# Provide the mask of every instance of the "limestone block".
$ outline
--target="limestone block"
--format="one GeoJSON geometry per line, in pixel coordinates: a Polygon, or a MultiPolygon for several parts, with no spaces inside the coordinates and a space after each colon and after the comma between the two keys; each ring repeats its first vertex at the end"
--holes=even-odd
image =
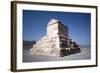
{"type": "Polygon", "coordinates": [[[30,49],[30,54],[33,55],[41,55],[54,56],[61,57],[65,56],[79,52],[80,52],[80,48],[79,47],[76,43],[77,42],[73,42],[70,38],[69,40],[67,33],[68,35],[68,29],[59,21],[55,19],[51,19],[47,26],[47,35],[43,36],[41,39],[36,42],[37,43],[32,46],[34,47],[30,49]]]}

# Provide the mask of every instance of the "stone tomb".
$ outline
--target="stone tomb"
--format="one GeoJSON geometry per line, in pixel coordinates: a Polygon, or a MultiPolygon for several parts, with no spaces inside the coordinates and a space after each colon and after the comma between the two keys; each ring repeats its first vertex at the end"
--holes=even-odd
{"type": "Polygon", "coordinates": [[[32,46],[34,47],[30,49],[30,54],[35,55],[43,55],[52,56],[56,56],[61,57],[73,54],[80,52],[80,48],[79,47],[76,43],[77,42],[74,42],[70,39],[68,37],[68,27],[63,24],[59,21],[55,19],[51,19],[48,24],[47,27],[47,31],[46,35],[41,38],[41,39],[37,41],[35,45],[32,46]]]}

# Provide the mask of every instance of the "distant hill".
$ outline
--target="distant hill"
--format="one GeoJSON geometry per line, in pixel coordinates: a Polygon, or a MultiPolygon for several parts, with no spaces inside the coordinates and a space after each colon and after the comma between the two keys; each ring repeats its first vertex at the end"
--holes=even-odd
{"type": "Polygon", "coordinates": [[[35,41],[23,41],[23,49],[26,50],[27,50],[33,47],[33,43],[34,44],[37,42],[35,41]]]}
{"type": "Polygon", "coordinates": [[[79,44],[79,47],[82,48],[90,48],[92,46],[88,45],[79,44]]]}

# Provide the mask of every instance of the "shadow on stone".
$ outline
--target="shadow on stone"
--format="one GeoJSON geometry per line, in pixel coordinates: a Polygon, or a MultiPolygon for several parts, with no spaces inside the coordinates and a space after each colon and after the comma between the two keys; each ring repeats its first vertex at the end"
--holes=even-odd
{"type": "Polygon", "coordinates": [[[60,56],[63,57],[69,55],[70,55],[70,51],[65,49],[61,49],[60,52],[60,56]]]}
{"type": "Polygon", "coordinates": [[[61,49],[60,52],[60,56],[62,57],[67,56],[73,54],[80,53],[81,52],[80,48],[77,48],[77,50],[75,49],[65,50],[67,49],[61,49]]]}

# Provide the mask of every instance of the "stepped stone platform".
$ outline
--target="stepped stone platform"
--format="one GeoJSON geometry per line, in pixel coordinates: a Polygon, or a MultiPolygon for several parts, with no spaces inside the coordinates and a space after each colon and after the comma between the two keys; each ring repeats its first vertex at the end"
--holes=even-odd
{"type": "Polygon", "coordinates": [[[30,50],[30,54],[35,55],[43,55],[52,56],[61,57],[77,53],[81,52],[81,51],[77,43],[72,41],[73,40],[69,39],[68,34],[68,27],[63,24],[58,20],[54,19],[51,19],[47,25],[47,31],[46,35],[41,38],[41,39],[37,41],[35,45],[33,45],[33,46],[30,50]]]}

